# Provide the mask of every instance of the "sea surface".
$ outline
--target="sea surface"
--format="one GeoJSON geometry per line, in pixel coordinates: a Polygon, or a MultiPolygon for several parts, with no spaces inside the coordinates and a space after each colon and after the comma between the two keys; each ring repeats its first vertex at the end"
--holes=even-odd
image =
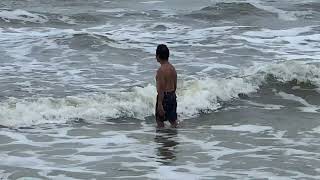
{"type": "Polygon", "coordinates": [[[191,180],[206,179],[229,180],[233,179],[316,180],[320,177],[320,0],[158,0],[154,1],[142,0],[49,0],[1,0],[0,5],[0,179],[138,179],[191,180]],[[170,49],[170,61],[178,70],[178,113],[180,124],[179,129],[171,129],[167,123],[166,129],[156,129],[154,111],[156,92],[154,75],[158,67],[155,57],[155,48],[162,43],[167,44],[170,49]]]}

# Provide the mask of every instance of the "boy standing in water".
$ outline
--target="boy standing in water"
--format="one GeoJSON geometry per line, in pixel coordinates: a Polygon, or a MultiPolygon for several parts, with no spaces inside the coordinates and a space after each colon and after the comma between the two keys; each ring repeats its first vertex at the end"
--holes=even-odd
{"type": "Polygon", "coordinates": [[[177,108],[176,93],[175,93],[177,85],[177,74],[175,69],[173,65],[169,63],[169,50],[167,46],[163,44],[157,46],[156,55],[157,62],[159,62],[161,66],[158,70],[156,76],[157,91],[158,95],[157,94],[156,113],[155,111],[156,116],[157,128],[164,128],[164,121],[169,121],[172,127],[177,127],[177,114],[176,110],[177,108]]]}

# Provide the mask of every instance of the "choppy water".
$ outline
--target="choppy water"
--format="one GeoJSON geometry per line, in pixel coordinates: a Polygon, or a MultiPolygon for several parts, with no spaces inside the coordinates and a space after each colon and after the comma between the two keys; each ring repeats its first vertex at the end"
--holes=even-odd
{"type": "Polygon", "coordinates": [[[319,113],[320,109],[319,87],[320,83],[320,9],[320,3],[315,0],[297,0],[269,1],[264,0],[222,1],[127,1],[108,1],[96,0],[88,2],[83,0],[69,1],[20,1],[2,0],[0,6],[0,122],[3,127],[0,132],[0,178],[11,179],[27,178],[52,179],[180,179],[319,179],[320,169],[319,113]],[[158,43],[166,43],[171,51],[171,61],[178,69],[178,110],[181,128],[177,130],[156,131],[153,117],[155,100],[154,72],[158,67],[154,53],[158,43]]]}

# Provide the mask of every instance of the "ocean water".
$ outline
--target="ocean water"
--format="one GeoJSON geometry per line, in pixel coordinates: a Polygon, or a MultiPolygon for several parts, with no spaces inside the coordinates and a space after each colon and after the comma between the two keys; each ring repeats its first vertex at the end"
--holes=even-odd
{"type": "Polygon", "coordinates": [[[316,0],[203,0],[199,1],[183,0],[132,0],[114,1],[94,0],[90,1],[80,0],[67,1],[57,0],[46,1],[34,0],[21,1],[15,0],[1,0],[0,8],[0,179],[192,179],[320,179],[320,88],[320,2],[316,0]],[[154,111],[156,92],[154,76],[159,66],[155,59],[155,48],[160,43],[167,44],[171,52],[170,61],[178,70],[178,113],[180,124],[179,129],[156,129],[154,111]]]}

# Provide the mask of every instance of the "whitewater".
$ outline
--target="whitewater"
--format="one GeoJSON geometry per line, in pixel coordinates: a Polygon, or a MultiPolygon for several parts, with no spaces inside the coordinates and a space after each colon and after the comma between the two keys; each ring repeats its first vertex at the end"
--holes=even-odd
{"type": "Polygon", "coordinates": [[[81,0],[71,1],[18,1],[2,0],[0,7],[0,179],[214,179],[319,179],[320,169],[319,153],[320,71],[320,4],[315,0],[285,0],[277,2],[262,0],[236,0],[232,1],[214,0],[194,1],[190,0],[156,1],[141,0],[109,1],[97,0],[89,2],[81,0]],[[178,74],[177,100],[180,128],[159,130],[155,126],[154,108],[156,101],[155,72],[159,67],[155,58],[155,48],[162,43],[167,44],[170,49],[170,62],[176,67],[178,74]]]}

